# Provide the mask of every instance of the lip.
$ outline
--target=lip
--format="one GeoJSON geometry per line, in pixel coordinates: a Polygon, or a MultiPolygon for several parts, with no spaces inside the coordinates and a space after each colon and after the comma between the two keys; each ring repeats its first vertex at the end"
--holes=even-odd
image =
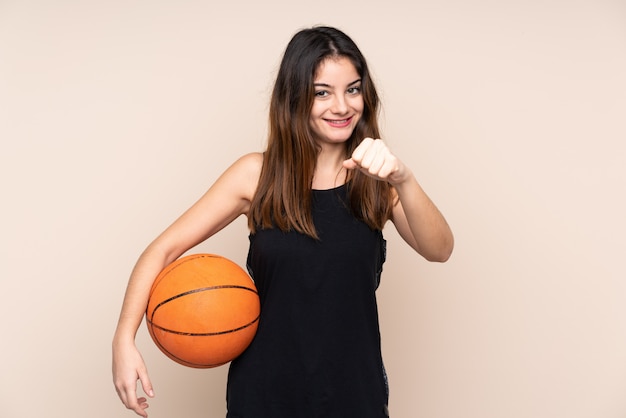
{"type": "Polygon", "coordinates": [[[350,126],[353,117],[348,117],[350,118],[338,119],[324,119],[325,122],[332,127],[337,128],[344,128],[350,126]]]}

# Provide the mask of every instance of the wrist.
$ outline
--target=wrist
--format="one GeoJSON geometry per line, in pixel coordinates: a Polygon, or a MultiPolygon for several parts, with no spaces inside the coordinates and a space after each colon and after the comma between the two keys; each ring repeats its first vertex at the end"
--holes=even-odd
{"type": "Polygon", "coordinates": [[[396,189],[401,188],[407,185],[416,180],[412,172],[405,166],[397,170],[387,181],[396,189]]]}
{"type": "Polygon", "coordinates": [[[118,347],[128,345],[135,345],[135,333],[122,330],[118,329],[115,333],[112,342],[113,347],[118,347]]]}

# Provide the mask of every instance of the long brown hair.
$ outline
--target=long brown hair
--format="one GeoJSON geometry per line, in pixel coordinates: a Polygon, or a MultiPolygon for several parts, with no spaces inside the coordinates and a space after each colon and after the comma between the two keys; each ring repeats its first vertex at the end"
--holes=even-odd
{"type": "MultiPolygon", "coordinates": [[[[315,27],[297,32],[286,47],[270,100],[268,145],[263,157],[263,165],[257,189],[251,205],[248,223],[252,233],[258,228],[276,227],[284,231],[293,230],[317,238],[311,214],[312,184],[316,161],[319,150],[309,124],[309,117],[314,99],[314,76],[321,62],[330,57],[346,57],[351,61],[360,77],[364,108],[362,115],[346,145],[346,159],[365,137],[380,138],[378,125],[379,99],[364,57],[352,39],[340,30],[330,27],[315,27]]],[[[348,175],[350,207],[355,216],[374,229],[382,229],[391,214],[392,203],[391,186],[386,182],[378,181],[356,170],[351,170],[348,175]]]]}

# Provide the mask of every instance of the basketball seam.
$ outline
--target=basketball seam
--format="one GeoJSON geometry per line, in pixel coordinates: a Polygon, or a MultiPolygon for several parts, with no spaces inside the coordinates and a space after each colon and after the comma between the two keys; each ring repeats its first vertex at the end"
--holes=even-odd
{"type": "Polygon", "coordinates": [[[214,290],[221,289],[237,289],[246,290],[258,294],[258,292],[253,289],[249,288],[245,286],[235,285],[220,285],[216,286],[212,286],[195,289],[190,290],[173,296],[157,304],[152,311],[151,318],[153,318],[155,313],[161,306],[178,298],[192,294],[204,291],[214,290]]]}
{"type": "Polygon", "coordinates": [[[242,326],[229,330],[216,332],[200,333],[194,333],[171,330],[154,323],[153,320],[156,313],[159,308],[169,302],[178,298],[183,297],[188,295],[205,291],[221,289],[237,289],[246,290],[256,294],[259,293],[253,289],[244,286],[234,285],[220,285],[218,286],[213,286],[195,289],[173,296],[163,301],[156,305],[147,321],[151,326],[172,334],[188,336],[213,336],[235,332],[245,328],[253,324],[259,320],[260,315],[250,322],[242,326]]]}
{"type": "Polygon", "coordinates": [[[252,325],[258,321],[260,317],[260,315],[255,318],[255,319],[248,323],[242,326],[233,329],[222,331],[215,332],[197,333],[179,331],[173,330],[166,328],[154,323],[152,320],[148,319],[149,325],[162,331],[177,335],[186,336],[197,336],[201,337],[208,336],[214,336],[226,334],[236,332],[246,328],[252,325]]]}
{"type": "Polygon", "coordinates": [[[169,274],[176,269],[183,266],[185,264],[193,261],[199,258],[214,258],[219,259],[223,261],[228,264],[232,264],[235,268],[241,268],[238,265],[230,260],[218,255],[212,254],[192,254],[180,258],[176,260],[169,265],[158,275],[153,284],[150,294],[151,294],[157,284],[169,274]]]}
{"type": "Polygon", "coordinates": [[[186,360],[179,357],[170,352],[158,339],[154,339],[154,341],[161,351],[171,358],[183,365],[190,367],[199,368],[211,368],[220,366],[230,361],[206,364],[204,363],[197,363],[186,360]]]}

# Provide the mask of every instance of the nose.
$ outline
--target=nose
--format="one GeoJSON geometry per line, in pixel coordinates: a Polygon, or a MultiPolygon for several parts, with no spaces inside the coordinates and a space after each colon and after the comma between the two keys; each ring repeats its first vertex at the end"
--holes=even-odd
{"type": "Polygon", "coordinates": [[[334,113],[337,114],[344,114],[348,112],[349,107],[347,103],[347,101],[344,95],[335,95],[333,101],[332,105],[330,110],[334,113]]]}

